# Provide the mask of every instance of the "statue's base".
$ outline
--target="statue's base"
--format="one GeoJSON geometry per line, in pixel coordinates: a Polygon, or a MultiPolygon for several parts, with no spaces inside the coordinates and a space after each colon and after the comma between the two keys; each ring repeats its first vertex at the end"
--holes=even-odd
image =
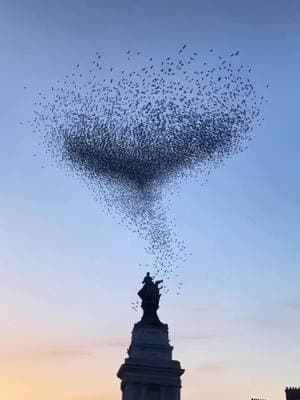
{"type": "Polygon", "coordinates": [[[180,400],[180,395],[181,381],[180,377],[184,371],[181,367],[179,362],[172,360],[172,347],[169,343],[168,328],[167,324],[155,325],[148,325],[142,322],[135,324],[132,334],[132,340],[128,352],[129,357],[125,359],[124,363],[120,368],[117,375],[121,380],[122,400],[180,400]]]}

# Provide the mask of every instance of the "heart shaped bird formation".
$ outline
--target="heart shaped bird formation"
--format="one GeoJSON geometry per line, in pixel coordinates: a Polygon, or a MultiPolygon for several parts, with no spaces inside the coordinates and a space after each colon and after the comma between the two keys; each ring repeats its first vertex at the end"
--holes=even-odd
{"type": "MultiPolygon", "coordinates": [[[[246,148],[255,124],[260,124],[260,107],[264,101],[264,96],[258,97],[250,79],[251,69],[235,63],[239,51],[224,57],[214,57],[211,65],[202,61],[196,52],[189,52],[184,45],[176,55],[157,60],[152,57],[146,57],[140,52],[126,51],[126,65],[119,68],[107,66],[98,51],[88,70],[77,64],[73,71],[57,82],[46,95],[41,93],[36,103],[35,116],[32,123],[36,132],[41,135],[47,150],[61,166],[72,171],[85,181],[105,207],[106,211],[111,212],[148,242],[147,250],[153,257],[153,274],[168,279],[173,275],[179,280],[177,269],[187,256],[184,243],[178,240],[174,228],[174,222],[169,219],[163,193],[174,190],[181,180],[201,173],[206,174],[230,157],[246,148]]],[[[182,283],[178,282],[177,294],[182,283]]]]}

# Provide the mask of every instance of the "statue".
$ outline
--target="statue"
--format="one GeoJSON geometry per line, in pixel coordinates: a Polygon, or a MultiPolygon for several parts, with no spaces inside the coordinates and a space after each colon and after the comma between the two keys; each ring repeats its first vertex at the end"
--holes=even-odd
{"type": "Polygon", "coordinates": [[[164,281],[160,280],[154,282],[152,277],[150,275],[148,271],[143,281],[143,288],[138,292],[138,296],[141,298],[142,302],[141,306],[144,312],[142,318],[140,322],[143,324],[162,325],[162,324],[157,315],[157,310],[159,307],[159,302],[161,294],[160,293],[161,287],[158,286],[164,281]]]}

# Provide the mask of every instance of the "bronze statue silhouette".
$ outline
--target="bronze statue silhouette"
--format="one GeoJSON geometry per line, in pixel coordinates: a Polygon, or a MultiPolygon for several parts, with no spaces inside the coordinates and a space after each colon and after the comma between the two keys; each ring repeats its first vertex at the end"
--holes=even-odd
{"type": "Polygon", "coordinates": [[[157,311],[159,307],[159,303],[161,295],[160,293],[161,287],[159,286],[164,280],[158,280],[154,282],[152,277],[150,275],[148,271],[143,281],[143,285],[142,289],[138,292],[138,296],[141,298],[142,302],[141,306],[143,310],[143,314],[142,318],[140,322],[143,324],[158,325],[162,325],[162,324],[157,315],[157,311]]]}

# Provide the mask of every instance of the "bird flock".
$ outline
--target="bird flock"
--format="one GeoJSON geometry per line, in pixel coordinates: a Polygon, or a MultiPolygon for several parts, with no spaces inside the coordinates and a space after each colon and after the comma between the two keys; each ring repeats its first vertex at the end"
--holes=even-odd
{"type": "Polygon", "coordinates": [[[220,57],[211,49],[207,55],[210,61],[204,61],[203,56],[184,45],[175,54],[163,57],[148,56],[138,51],[126,50],[119,65],[107,65],[101,53],[97,52],[89,66],[76,64],[72,71],[53,85],[46,93],[39,93],[35,106],[32,124],[34,131],[40,136],[47,151],[60,166],[75,174],[87,184],[97,200],[103,204],[106,211],[116,217],[147,242],[146,249],[153,259],[152,270],[153,276],[163,278],[165,291],[170,291],[166,281],[171,278],[176,278],[176,293],[180,292],[181,284],[178,269],[188,255],[184,243],[179,240],[175,232],[175,221],[169,217],[165,195],[174,192],[182,180],[204,174],[219,166],[228,158],[244,150],[251,139],[251,133],[256,124],[260,124],[260,110],[265,98],[257,95],[251,78],[251,68],[239,64],[239,51],[220,57]]]}

